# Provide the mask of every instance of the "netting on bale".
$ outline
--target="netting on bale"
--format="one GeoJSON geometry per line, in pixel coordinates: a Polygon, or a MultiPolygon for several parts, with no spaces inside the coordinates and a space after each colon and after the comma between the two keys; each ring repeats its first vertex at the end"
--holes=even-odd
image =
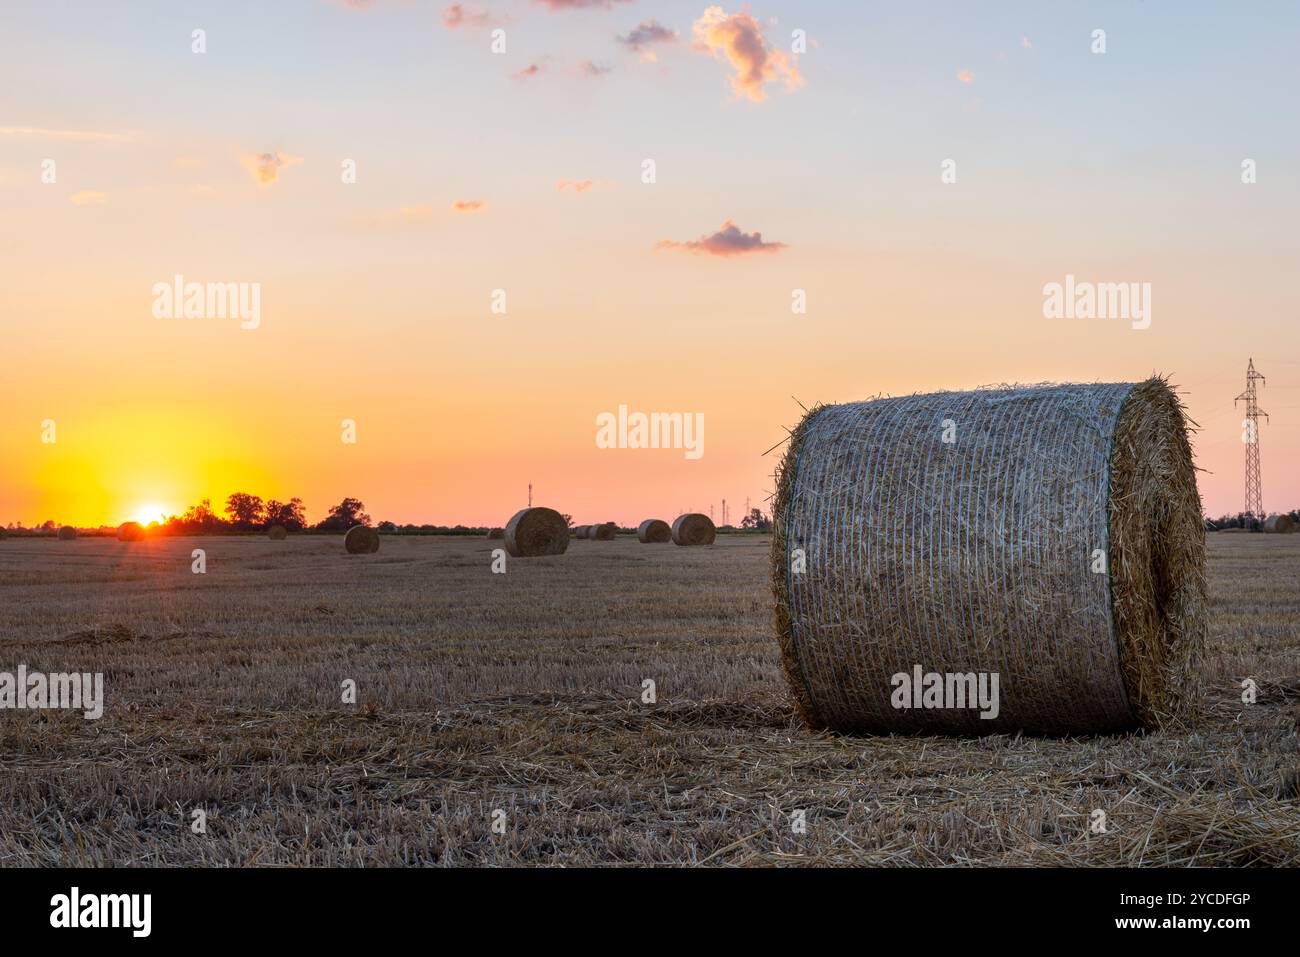
{"type": "Polygon", "coordinates": [[[785,670],[797,707],[812,726],[842,731],[982,734],[1020,730],[1045,734],[1100,733],[1162,725],[1190,717],[1198,700],[1205,631],[1204,528],[1182,405],[1164,379],[1139,383],[1018,387],[920,395],[814,408],[797,427],[777,473],[772,560],[776,626],[785,670]],[[895,677],[918,669],[942,675],[997,674],[1000,698],[997,718],[985,719],[973,708],[897,706],[895,677]]]}

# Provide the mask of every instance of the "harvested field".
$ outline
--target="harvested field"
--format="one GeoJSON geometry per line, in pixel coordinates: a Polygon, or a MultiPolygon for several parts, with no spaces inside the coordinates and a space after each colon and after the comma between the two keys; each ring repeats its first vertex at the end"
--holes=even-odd
{"type": "Polygon", "coordinates": [[[107,702],[99,722],[66,712],[0,711],[0,864],[464,865],[469,864],[883,864],[1300,865],[1300,536],[1208,535],[1207,711],[1190,730],[1078,738],[839,737],[805,730],[789,703],[773,630],[766,536],[719,536],[714,549],[645,549],[632,538],[508,564],[507,575],[490,573],[492,544],[481,538],[385,537],[383,551],[364,562],[342,560],[339,537],[297,536],[272,546],[264,536],[160,539],[124,545],[110,538],[86,538],[72,551],[51,539],[8,538],[0,547],[0,670],[103,671],[107,702]],[[191,834],[189,811],[208,811],[207,834],[191,834]],[[207,551],[207,575],[192,575],[190,551],[207,551]],[[1244,677],[1258,682],[1258,704],[1240,702],[1244,677]],[[356,680],[357,705],[340,703],[340,685],[356,680]],[[1106,812],[1107,833],[1089,834],[1089,816],[1106,812]],[[642,704],[642,681],[655,681],[658,703],[642,704]],[[806,812],[807,834],[792,834],[790,814],[806,812]],[[504,810],[508,832],[492,834],[492,813],[504,810]]]}

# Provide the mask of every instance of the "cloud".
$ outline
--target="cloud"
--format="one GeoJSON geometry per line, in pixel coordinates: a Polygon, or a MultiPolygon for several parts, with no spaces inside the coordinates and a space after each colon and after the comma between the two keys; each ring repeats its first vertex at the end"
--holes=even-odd
{"type": "Polygon", "coordinates": [[[1026,49],[1032,49],[1033,45],[1032,41],[1026,36],[1022,36],[1020,42],[1022,47],[1026,49]]]}
{"type": "Polygon", "coordinates": [[[90,205],[102,205],[106,203],[108,198],[106,193],[90,190],[84,190],[73,194],[68,198],[73,205],[81,206],[90,205]]]}
{"type": "Polygon", "coordinates": [[[728,62],[736,72],[731,82],[734,92],[755,102],[762,102],[765,98],[764,84],[783,79],[787,89],[794,89],[804,82],[793,59],[783,51],[767,47],[761,24],[745,8],[730,17],[720,6],[708,7],[693,26],[696,47],[728,62]]]}
{"type": "Polygon", "coordinates": [[[215,192],[212,186],[205,184],[195,184],[190,189],[190,194],[193,199],[206,199],[211,197],[215,192]]]}
{"type": "Polygon", "coordinates": [[[487,28],[495,26],[502,22],[486,10],[477,13],[466,9],[463,4],[457,3],[450,5],[443,10],[442,21],[444,28],[451,30],[463,27],[476,28],[487,28]]]}
{"type": "Polygon", "coordinates": [[[130,134],[121,133],[75,130],[60,130],[44,128],[18,127],[0,127],[0,136],[67,139],[89,141],[131,142],[135,138],[130,134]]]}
{"type": "Polygon", "coordinates": [[[590,77],[599,77],[607,74],[613,71],[611,67],[597,64],[591,60],[585,60],[579,65],[579,69],[582,75],[590,77]]]}
{"type": "Polygon", "coordinates": [[[587,9],[592,8],[609,9],[613,7],[615,3],[624,3],[631,2],[631,0],[534,0],[534,2],[544,6],[552,12],[557,12],[568,9],[587,9]]]}
{"type": "Polygon", "coordinates": [[[713,235],[703,236],[698,240],[682,242],[670,240],[664,240],[655,245],[658,250],[684,250],[696,255],[707,255],[725,257],[763,252],[775,252],[786,248],[786,244],[778,242],[763,242],[760,232],[746,233],[739,229],[733,221],[727,219],[713,235]]]}
{"type": "Polygon", "coordinates": [[[556,187],[558,191],[562,192],[569,189],[576,193],[582,193],[594,186],[594,182],[590,179],[581,181],[567,180],[561,180],[557,182],[556,187]]]}
{"type": "Polygon", "coordinates": [[[654,18],[642,22],[625,36],[615,36],[616,41],[639,55],[642,60],[656,63],[657,55],[650,47],[657,44],[672,44],[677,42],[678,36],[675,31],[660,24],[654,18]]]}
{"type": "Polygon", "coordinates": [[[240,162],[260,186],[265,187],[278,181],[281,169],[297,165],[302,162],[302,158],[276,152],[269,152],[258,154],[246,154],[242,156],[240,162]]]}
{"type": "Polygon", "coordinates": [[[485,207],[485,202],[478,200],[459,200],[453,203],[453,207],[457,212],[468,213],[477,211],[485,207]]]}
{"type": "Polygon", "coordinates": [[[961,82],[968,85],[972,84],[974,79],[973,73],[967,69],[963,69],[957,73],[957,79],[961,82]]]}
{"type": "Polygon", "coordinates": [[[528,66],[520,70],[513,75],[515,79],[524,80],[539,75],[543,69],[539,63],[533,63],[528,66]]]}

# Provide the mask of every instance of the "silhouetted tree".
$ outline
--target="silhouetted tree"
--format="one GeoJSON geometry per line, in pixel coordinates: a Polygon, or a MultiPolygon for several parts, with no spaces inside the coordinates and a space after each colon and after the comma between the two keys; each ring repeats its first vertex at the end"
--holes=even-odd
{"type": "Polygon", "coordinates": [[[199,504],[190,506],[179,521],[183,531],[188,533],[201,532],[209,532],[217,530],[227,524],[211,510],[211,504],[209,499],[203,499],[199,504]]]}
{"type": "Polygon", "coordinates": [[[258,527],[262,524],[264,508],[263,500],[259,496],[237,492],[229,496],[225,510],[234,526],[242,530],[249,530],[258,527]]]}
{"type": "Polygon", "coordinates": [[[360,500],[353,498],[345,498],[340,504],[331,508],[327,516],[315,526],[318,530],[327,531],[344,531],[356,525],[368,525],[371,520],[369,515],[364,512],[364,505],[360,500]]]}
{"type": "Polygon", "coordinates": [[[751,529],[763,532],[770,531],[772,526],[771,519],[762,513],[759,508],[752,508],[750,513],[743,518],[740,527],[743,529],[751,529]]]}
{"type": "Polygon", "coordinates": [[[267,526],[278,524],[283,526],[290,531],[299,531],[305,529],[307,525],[303,504],[300,498],[295,497],[290,499],[288,503],[282,503],[272,499],[266,503],[264,520],[267,526]]]}

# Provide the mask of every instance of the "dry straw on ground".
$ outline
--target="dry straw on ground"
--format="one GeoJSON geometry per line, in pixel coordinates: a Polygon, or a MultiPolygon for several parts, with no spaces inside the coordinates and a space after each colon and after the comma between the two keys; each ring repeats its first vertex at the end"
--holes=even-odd
{"type": "Polygon", "coordinates": [[[716,537],[716,529],[712,520],[706,515],[699,513],[689,513],[679,516],[673,523],[670,530],[672,542],[680,546],[712,545],[716,537]]]}
{"type": "Polygon", "coordinates": [[[140,541],[144,536],[144,528],[139,522],[129,521],[120,525],[117,531],[117,540],[125,542],[140,541]]]}
{"type": "Polygon", "coordinates": [[[617,532],[617,527],[614,523],[608,522],[603,524],[591,525],[589,532],[588,537],[592,539],[604,541],[610,541],[615,539],[617,532]]]}
{"type": "Polygon", "coordinates": [[[504,528],[499,527],[495,527],[488,530],[486,537],[490,540],[502,539],[504,536],[504,528]]]}
{"type": "Polygon", "coordinates": [[[75,527],[66,525],[59,528],[57,532],[57,539],[64,541],[75,540],[77,537],[77,530],[75,527]]]}
{"type": "Polygon", "coordinates": [[[1203,523],[1182,404],[1163,379],[1138,383],[1005,388],[906,397],[815,408],[798,424],[778,472],[771,567],[783,664],[798,707],[812,725],[846,731],[981,733],[1009,731],[1062,734],[1169,725],[1189,715],[1197,702],[1206,624],[1203,523]],[[971,708],[894,708],[892,676],[911,673],[917,664],[928,674],[997,673],[1001,713],[990,721],[971,708]]]}
{"type": "Polygon", "coordinates": [[[1281,514],[1268,517],[1263,524],[1263,531],[1269,533],[1287,533],[1293,531],[1294,523],[1288,514],[1281,514]]]}
{"type": "Polygon", "coordinates": [[[665,521],[658,519],[646,519],[638,526],[637,537],[640,543],[666,543],[672,540],[671,528],[665,521]]]}
{"type": "Polygon", "coordinates": [[[270,526],[267,530],[268,538],[274,541],[279,541],[287,539],[287,529],[282,525],[277,524],[270,526]]]}
{"type": "Polygon", "coordinates": [[[378,552],[380,544],[379,535],[375,529],[365,525],[358,525],[349,529],[346,534],[344,543],[347,552],[351,554],[365,554],[378,552]]]}
{"type": "Polygon", "coordinates": [[[508,554],[513,557],[532,557],[562,554],[567,550],[569,542],[569,532],[566,520],[555,510],[543,507],[533,507],[520,510],[510,520],[505,528],[504,541],[508,554]]]}

